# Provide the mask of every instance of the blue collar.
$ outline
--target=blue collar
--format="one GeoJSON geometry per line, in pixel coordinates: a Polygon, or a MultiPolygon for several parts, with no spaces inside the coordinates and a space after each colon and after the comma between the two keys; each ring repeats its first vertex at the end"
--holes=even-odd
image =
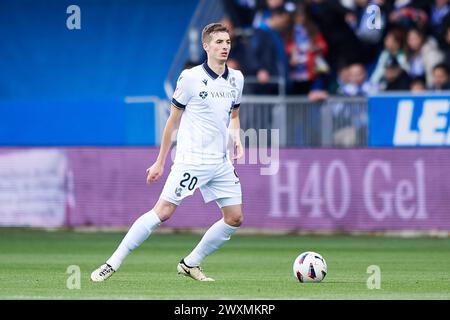
{"type": "MultiPolygon", "coordinates": [[[[205,61],[202,66],[203,66],[204,69],[208,74],[211,78],[215,80],[216,79],[220,76],[217,74],[208,66],[207,61],[205,61]]],[[[229,73],[229,71],[227,65],[225,65],[225,70],[222,76],[225,80],[227,80],[229,73]]]]}

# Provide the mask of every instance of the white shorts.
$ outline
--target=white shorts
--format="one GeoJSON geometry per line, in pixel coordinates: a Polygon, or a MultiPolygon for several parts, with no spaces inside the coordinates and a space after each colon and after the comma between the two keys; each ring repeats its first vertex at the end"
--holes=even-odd
{"type": "Polygon", "coordinates": [[[215,200],[219,207],[240,204],[242,203],[242,196],[240,182],[239,178],[231,162],[225,161],[219,164],[197,165],[178,163],[172,165],[171,170],[161,194],[160,198],[174,204],[179,205],[183,199],[194,194],[195,190],[199,188],[206,203],[215,200]]]}

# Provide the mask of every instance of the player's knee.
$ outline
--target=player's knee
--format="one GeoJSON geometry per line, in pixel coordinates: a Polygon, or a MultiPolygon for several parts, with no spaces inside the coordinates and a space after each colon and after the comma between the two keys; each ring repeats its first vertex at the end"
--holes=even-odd
{"type": "Polygon", "coordinates": [[[173,211],[169,210],[171,209],[167,207],[158,208],[160,209],[155,209],[156,212],[158,216],[162,223],[163,222],[167,220],[172,216],[173,212],[173,211]]]}
{"type": "Polygon", "coordinates": [[[238,213],[240,214],[235,214],[227,216],[224,219],[225,223],[226,223],[229,225],[236,227],[240,227],[243,222],[243,217],[242,213],[238,213]]]}
{"type": "Polygon", "coordinates": [[[169,219],[173,214],[174,213],[177,206],[176,205],[164,200],[159,200],[161,201],[158,201],[154,208],[155,211],[161,221],[162,222],[163,222],[169,219]]]}
{"type": "Polygon", "coordinates": [[[243,215],[241,214],[237,217],[236,217],[234,226],[236,227],[240,227],[242,225],[244,218],[243,220],[243,215]]]}

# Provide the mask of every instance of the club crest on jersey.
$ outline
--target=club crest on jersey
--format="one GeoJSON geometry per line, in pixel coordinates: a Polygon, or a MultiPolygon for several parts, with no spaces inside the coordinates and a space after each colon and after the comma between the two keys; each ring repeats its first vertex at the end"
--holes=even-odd
{"type": "Polygon", "coordinates": [[[236,87],[236,81],[235,77],[231,77],[229,81],[231,85],[231,86],[236,87]]]}
{"type": "Polygon", "coordinates": [[[199,94],[199,96],[203,99],[205,99],[208,95],[209,94],[205,91],[201,91],[199,94]]]}

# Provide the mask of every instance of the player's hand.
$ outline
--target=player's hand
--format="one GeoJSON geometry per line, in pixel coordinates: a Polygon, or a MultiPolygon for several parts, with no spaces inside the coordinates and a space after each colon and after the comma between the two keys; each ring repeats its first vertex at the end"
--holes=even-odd
{"type": "Polygon", "coordinates": [[[244,152],[243,147],[240,141],[235,141],[234,144],[233,152],[234,154],[232,156],[232,160],[236,160],[240,159],[243,155],[244,152]]]}
{"type": "Polygon", "coordinates": [[[155,162],[151,167],[146,170],[147,176],[147,183],[149,184],[158,180],[162,175],[164,171],[164,165],[160,164],[159,162],[155,162]]]}

